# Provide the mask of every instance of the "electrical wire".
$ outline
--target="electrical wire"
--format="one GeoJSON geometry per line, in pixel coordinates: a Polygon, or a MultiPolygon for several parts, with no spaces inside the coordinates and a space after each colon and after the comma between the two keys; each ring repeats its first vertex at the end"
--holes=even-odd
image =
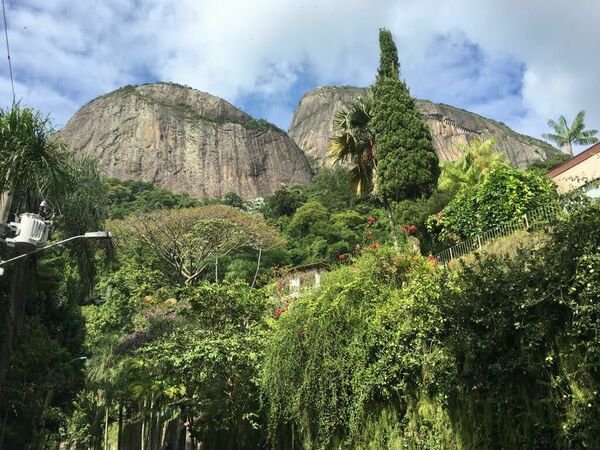
{"type": "Polygon", "coordinates": [[[8,29],[7,24],[6,13],[5,0],[2,0],[3,16],[5,35],[7,53],[9,69],[11,84],[12,90],[13,100],[12,104],[15,105],[16,99],[13,76],[12,63],[10,53],[9,41],[8,36],[8,29]]]}

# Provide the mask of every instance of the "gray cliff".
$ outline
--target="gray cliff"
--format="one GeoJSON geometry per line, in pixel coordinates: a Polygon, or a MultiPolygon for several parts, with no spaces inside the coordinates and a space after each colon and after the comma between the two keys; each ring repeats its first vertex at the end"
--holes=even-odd
{"type": "MultiPolygon", "coordinates": [[[[417,105],[429,124],[435,146],[441,161],[455,161],[460,155],[460,147],[470,143],[476,138],[485,139],[493,136],[496,141],[496,148],[505,154],[513,166],[524,167],[536,161],[546,159],[558,151],[543,141],[515,132],[503,124],[467,111],[447,105],[438,104],[425,100],[417,100],[417,105]]],[[[296,110],[288,133],[313,161],[314,166],[327,165],[328,143],[333,134],[332,123],[335,112],[354,101],[357,97],[367,95],[369,88],[345,87],[321,87],[309,92],[303,96],[296,110]]]]}
{"type": "Polygon", "coordinates": [[[264,197],[286,185],[305,184],[311,180],[312,174],[307,158],[300,148],[282,131],[267,122],[256,120],[222,99],[187,87],[168,83],[159,83],[134,87],[128,86],[95,99],[81,108],[58,134],[58,139],[64,141],[74,153],[96,157],[103,175],[124,180],[139,180],[148,181],[177,193],[188,193],[194,197],[221,197],[230,192],[234,192],[245,198],[264,197]]]}

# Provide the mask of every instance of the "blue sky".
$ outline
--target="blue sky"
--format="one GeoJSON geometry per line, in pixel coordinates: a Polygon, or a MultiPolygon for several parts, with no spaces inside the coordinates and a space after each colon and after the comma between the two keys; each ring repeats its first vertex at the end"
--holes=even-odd
{"type": "MultiPolygon", "coordinates": [[[[381,27],[390,28],[398,45],[403,75],[415,96],[464,108],[503,122],[517,130],[538,137],[546,130],[546,120],[564,114],[570,119],[581,109],[586,109],[588,128],[600,128],[600,92],[596,84],[600,67],[600,45],[595,32],[600,15],[600,1],[580,0],[576,9],[563,0],[485,0],[318,0],[220,0],[216,2],[189,0],[17,0],[6,0],[9,33],[17,99],[50,115],[58,128],[85,102],[121,86],[163,80],[184,84],[222,97],[258,118],[265,118],[287,130],[293,111],[304,93],[320,85],[370,85],[378,64],[377,30],[381,27]]],[[[5,55],[0,66],[0,103],[5,108],[12,102],[5,55]]]]}

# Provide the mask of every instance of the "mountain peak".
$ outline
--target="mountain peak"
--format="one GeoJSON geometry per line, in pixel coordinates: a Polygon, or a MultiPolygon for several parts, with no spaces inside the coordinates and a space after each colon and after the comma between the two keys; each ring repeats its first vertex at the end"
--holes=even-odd
{"type": "Polygon", "coordinates": [[[308,183],[312,175],[306,156],[283,131],[263,120],[257,120],[219,97],[187,87],[170,83],[154,83],[140,86],[126,86],[97,98],[82,107],[58,134],[58,138],[64,141],[73,152],[92,156],[98,160],[102,172],[107,176],[125,180],[137,180],[148,181],[177,193],[186,192],[195,197],[221,197],[232,191],[245,198],[263,197],[286,185],[308,183]]]}

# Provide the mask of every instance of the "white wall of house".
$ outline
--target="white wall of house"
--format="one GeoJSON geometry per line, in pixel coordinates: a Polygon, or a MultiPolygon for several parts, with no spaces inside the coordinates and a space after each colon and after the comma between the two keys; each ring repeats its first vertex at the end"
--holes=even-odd
{"type": "Polygon", "coordinates": [[[596,153],[596,154],[588,158],[558,175],[552,178],[556,185],[559,193],[567,193],[572,191],[593,181],[600,179],[600,153],[596,153]]]}

